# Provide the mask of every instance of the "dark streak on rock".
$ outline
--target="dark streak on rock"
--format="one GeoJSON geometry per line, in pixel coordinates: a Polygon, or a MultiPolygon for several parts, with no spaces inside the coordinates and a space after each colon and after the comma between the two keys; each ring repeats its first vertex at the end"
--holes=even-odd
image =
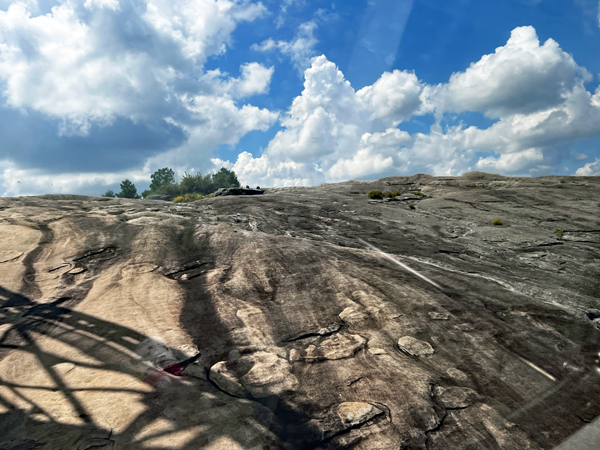
{"type": "Polygon", "coordinates": [[[347,386],[351,386],[353,384],[357,382],[363,378],[362,376],[358,376],[346,382],[347,386]]]}
{"type": "Polygon", "coordinates": [[[84,255],[74,258],[73,257],[73,261],[80,261],[86,259],[91,258],[95,256],[105,254],[105,253],[111,256],[112,257],[115,255],[116,251],[116,247],[111,246],[98,250],[94,250],[86,252],[84,255]]]}
{"type": "Polygon", "coordinates": [[[343,326],[339,323],[333,324],[327,327],[323,327],[317,331],[313,332],[303,333],[299,335],[294,336],[283,339],[281,342],[292,342],[309,338],[314,337],[322,337],[331,335],[339,331],[343,326]]]}
{"type": "Polygon", "coordinates": [[[553,246],[564,245],[564,243],[562,242],[554,242],[550,243],[538,244],[537,247],[544,247],[553,246]]]}
{"type": "Polygon", "coordinates": [[[54,238],[54,234],[47,224],[39,224],[38,229],[42,232],[42,236],[36,248],[29,252],[25,257],[23,261],[25,268],[20,293],[31,299],[36,299],[40,297],[42,293],[35,281],[35,276],[36,272],[34,265],[45,246],[51,244],[54,238]]]}
{"type": "Polygon", "coordinates": [[[48,270],[49,273],[51,273],[61,269],[65,267],[68,267],[69,265],[70,264],[66,263],[59,266],[48,270]]]}
{"type": "MultiPolygon", "coordinates": [[[[185,273],[201,267],[210,263],[206,262],[195,261],[195,262],[187,264],[181,269],[171,272],[165,274],[164,276],[171,278],[176,278],[177,275],[185,273]]],[[[190,279],[200,275],[201,274],[196,274],[189,277],[190,279]]]]}

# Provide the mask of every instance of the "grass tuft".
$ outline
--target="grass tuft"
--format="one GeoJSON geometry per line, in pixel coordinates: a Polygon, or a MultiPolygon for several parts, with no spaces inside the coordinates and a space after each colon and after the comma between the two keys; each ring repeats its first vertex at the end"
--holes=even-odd
{"type": "Polygon", "coordinates": [[[503,224],[502,220],[499,218],[494,218],[492,221],[492,225],[497,226],[502,226],[503,224]]]}

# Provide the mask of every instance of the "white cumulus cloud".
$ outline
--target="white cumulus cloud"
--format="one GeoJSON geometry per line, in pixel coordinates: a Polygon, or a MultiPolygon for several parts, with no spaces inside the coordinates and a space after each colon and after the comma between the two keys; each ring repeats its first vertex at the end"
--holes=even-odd
{"type": "Polygon", "coordinates": [[[83,6],[91,10],[93,7],[110,9],[116,11],[120,9],[120,5],[119,0],[86,0],[83,6]]]}
{"type": "Polygon", "coordinates": [[[409,158],[398,152],[400,147],[411,143],[412,139],[408,133],[393,127],[419,110],[422,105],[420,98],[423,86],[413,73],[400,71],[385,73],[373,85],[356,92],[335,64],[322,55],[313,59],[310,67],[305,70],[304,88],[301,94],[293,100],[291,107],[281,119],[284,129],[276,134],[261,157],[253,159],[249,153],[242,154],[233,166],[241,181],[248,184],[285,185],[312,184],[325,181],[336,181],[374,174],[403,165],[407,166],[409,158]],[[383,95],[387,89],[391,95],[383,95]]]}
{"type": "Polygon", "coordinates": [[[233,97],[238,98],[247,97],[258,94],[265,94],[269,92],[269,87],[274,70],[274,67],[266,67],[258,63],[253,62],[241,65],[241,77],[238,79],[231,79],[228,85],[228,88],[233,97]]]}
{"type": "Polygon", "coordinates": [[[354,179],[383,172],[394,167],[398,168],[403,165],[405,169],[409,162],[399,151],[401,147],[406,146],[412,143],[412,139],[408,133],[394,128],[390,128],[384,132],[368,133],[364,133],[361,137],[358,148],[351,158],[340,157],[329,169],[327,173],[329,179],[334,180],[342,180],[350,178],[354,179]]]}
{"type": "Polygon", "coordinates": [[[532,166],[536,166],[544,160],[542,151],[538,149],[529,149],[521,151],[507,154],[503,154],[496,158],[496,157],[491,156],[484,158],[480,158],[476,165],[477,169],[482,171],[491,172],[511,173],[513,174],[525,171],[532,166]]]}
{"type": "Polygon", "coordinates": [[[371,86],[367,86],[360,90],[357,94],[360,100],[369,106],[373,111],[371,118],[382,120],[391,126],[395,126],[405,120],[409,119],[422,105],[421,96],[423,92],[423,86],[414,73],[397,70],[390,72],[384,72],[380,78],[371,86]]]}
{"type": "Polygon", "coordinates": [[[167,40],[176,43],[185,58],[192,58],[198,63],[202,64],[208,55],[223,53],[230,42],[232,32],[239,21],[251,21],[267,13],[265,6],[260,3],[239,2],[232,0],[146,0],[146,11],[143,17],[159,34],[167,40]]]}
{"type": "Polygon", "coordinates": [[[600,176],[600,158],[595,158],[595,161],[588,163],[581,167],[577,169],[575,175],[580,176],[600,176]]]}
{"type": "MultiPolygon", "coordinates": [[[[19,109],[31,109],[62,120],[61,133],[86,135],[91,123],[109,124],[117,117],[126,117],[134,121],[144,120],[156,115],[167,115],[180,107],[173,94],[179,82],[186,77],[201,78],[203,64],[208,56],[221,53],[231,41],[231,33],[239,22],[254,19],[267,11],[261,3],[238,2],[231,0],[133,0],[126,9],[116,0],[68,0],[54,6],[49,14],[34,15],[31,3],[13,2],[6,11],[0,11],[0,77],[4,82],[4,95],[8,106],[19,109]],[[81,3],[91,11],[82,15],[81,3]],[[111,15],[106,15],[102,9],[112,9],[111,15]],[[145,44],[136,47],[141,38],[145,44]]],[[[273,71],[251,62],[242,67],[242,76],[234,90],[237,97],[266,92],[273,71]]]]}
{"type": "Polygon", "coordinates": [[[290,58],[297,70],[301,73],[310,65],[311,58],[314,56],[315,52],[314,48],[318,42],[313,33],[317,27],[316,21],[309,21],[300,25],[297,33],[291,41],[275,40],[270,38],[259,44],[254,44],[250,47],[254,50],[262,52],[277,51],[290,58]]]}
{"type": "MultiPolygon", "coordinates": [[[[280,121],[284,129],[277,133],[260,158],[252,158],[247,154],[235,164],[241,179],[250,182],[293,184],[321,181],[337,181],[350,178],[377,177],[388,174],[425,171],[438,175],[458,175],[470,170],[486,170],[511,175],[538,175],[562,170],[565,158],[581,158],[569,150],[570,144],[600,135],[600,87],[593,94],[585,89],[585,82],[591,78],[586,69],[580,66],[550,38],[541,45],[533,27],[520,27],[513,30],[507,43],[469,66],[465,71],[452,74],[448,83],[427,87],[413,72],[396,70],[384,73],[376,82],[356,92],[338,68],[324,56],[316,57],[305,71],[304,89],[280,121]],[[465,111],[480,112],[496,120],[490,127],[480,128],[461,123],[443,127],[436,122],[427,133],[409,134],[401,130],[403,121],[434,111],[439,122],[448,114],[465,111]]],[[[590,163],[578,171],[592,171],[595,163],[590,163]]]]}
{"type": "Polygon", "coordinates": [[[434,88],[432,95],[435,99],[436,107],[443,111],[480,111],[491,117],[497,118],[512,114],[527,114],[559,105],[580,80],[588,80],[592,77],[585,69],[578,66],[570,55],[562,50],[556,41],[549,39],[541,46],[534,27],[529,26],[514,28],[506,45],[497,48],[494,53],[485,55],[462,72],[452,74],[448,83],[434,88]]]}

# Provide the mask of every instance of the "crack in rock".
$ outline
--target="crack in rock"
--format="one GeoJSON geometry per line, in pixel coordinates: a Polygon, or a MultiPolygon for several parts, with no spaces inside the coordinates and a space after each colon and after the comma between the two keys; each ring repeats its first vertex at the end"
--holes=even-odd
{"type": "Polygon", "coordinates": [[[97,256],[106,254],[110,257],[114,256],[115,255],[117,250],[116,247],[111,246],[98,250],[94,250],[86,252],[84,255],[74,258],[73,257],[73,261],[79,261],[97,256]]]}
{"type": "Polygon", "coordinates": [[[342,325],[338,323],[333,324],[325,327],[320,328],[318,331],[312,332],[303,333],[299,335],[283,339],[282,342],[292,342],[309,338],[323,336],[327,336],[339,331],[342,325]]]}

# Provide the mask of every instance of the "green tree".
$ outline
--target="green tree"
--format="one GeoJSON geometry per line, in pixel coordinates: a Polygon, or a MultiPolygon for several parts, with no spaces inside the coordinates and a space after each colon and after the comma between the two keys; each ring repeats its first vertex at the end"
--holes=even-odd
{"type": "Polygon", "coordinates": [[[120,184],[121,192],[117,193],[116,196],[120,198],[139,198],[139,195],[137,194],[137,190],[135,186],[130,180],[126,179],[120,184]]]}
{"type": "Polygon", "coordinates": [[[104,197],[109,197],[114,198],[116,195],[113,191],[109,189],[101,196],[104,197]]]}
{"type": "Polygon", "coordinates": [[[167,167],[155,171],[151,176],[151,183],[149,187],[151,192],[155,192],[159,190],[163,186],[175,183],[174,171],[167,167]]]}
{"type": "Polygon", "coordinates": [[[239,187],[240,184],[235,173],[223,167],[222,167],[219,172],[213,174],[212,179],[213,184],[216,189],[220,188],[239,187]]]}
{"type": "Polygon", "coordinates": [[[193,193],[202,194],[206,195],[214,190],[214,186],[212,180],[211,175],[203,176],[201,172],[199,172],[195,175],[192,175],[186,172],[185,172],[179,185],[181,189],[182,194],[193,193]]]}

